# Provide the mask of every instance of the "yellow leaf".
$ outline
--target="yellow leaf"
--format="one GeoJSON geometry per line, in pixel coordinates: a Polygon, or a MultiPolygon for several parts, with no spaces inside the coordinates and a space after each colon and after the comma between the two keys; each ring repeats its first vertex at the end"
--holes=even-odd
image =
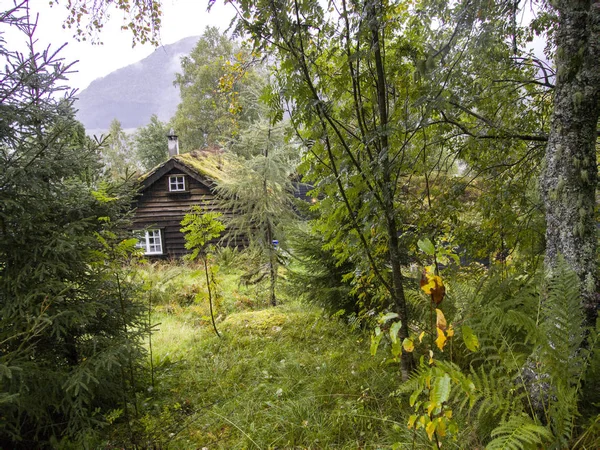
{"type": "Polygon", "coordinates": [[[411,415],[409,418],[407,425],[410,430],[414,425],[417,418],[417,416],[415,415],[411,415]]]}
{"type": "Polygon", "coordinates": [[[414,344],[412,340],[408,338],[405,338],[403,341],[402,345],[405,351],[411,353],[409,352],[413,352],[414,348],[414,344]]]}
{"type": "Polygon", "coordinates": [[[436,423],[437,422],[433,421],[429,423],[428,423],[425,429],[430,441],[431,441],[436,428],[436,423]]]}
{"type": "Polygon", "coordinates": [[[440,350],[443,351],[444,346],[447,339],[445,335],[443,330],[439,328],[437,328],[437,333],[438,337],[435,341],[435,343],[440,350]]]}
{"type": "Polygon", "coordinates": [[[447,324],[445,317],[442,311],[441,310],[436,308],[436,327],[442,330],[446,330],[447,324]]]}
{"type": "Polygon", "coordinates": [[[439,436],[444,437],[446,434],[446,423],[444,418],[442,417],[438,418],[437,419],[437,432],[439,436]]]}
{"type": "Polygon", "coordinates": [[[442,278],[436,275],[426,274],[425,276],[425,280],[421,279],[421,289],[427,294],[431,295],[433,301],[436,305],[440,303],[443,299],[445,295],[445,287],[443,283],[442,278]]]}
{"type": "Polygon", "coordinates": [[[425,335],[425,331],[424,331],[420,333],[419,338],[418,338],[420,343],[421,343],[423,338],[425,335]]]}
{"type": "Polygon", "coordinates": [[[452,326],[453,325],[450,325],[446,332],[446,334],[448,338],[454,336],[454,330],[452,326]]]}
{"type": "Polygon", "coordinates": [[[429,350],[429,363],[430,365],[433,364],[434,361],[433,356],[433,351],[431,350],[429,350]]]}
{"type": "Polygon", "coordinates": [[[437,406],[439,405],[434,402],[433,402],[429,401],[431,402],[426,402],[426,404],[424,406],[426,407],[427,413],[430,417],[432,412],[437,406]]]}
{"type": "Polygon", "coordinates": [[[451,419],[452,417],[452,410],[446,410],[444,414],[446,418],[451,419]]]}

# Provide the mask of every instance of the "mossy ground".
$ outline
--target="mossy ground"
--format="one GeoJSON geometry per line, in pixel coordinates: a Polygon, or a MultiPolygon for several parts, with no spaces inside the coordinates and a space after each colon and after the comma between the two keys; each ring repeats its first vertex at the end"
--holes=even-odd
{"type": "Polygon", "coordinates": [[[249,310],[247,304],[238,300],[250,294],[230,281],[226,282],[217,325],[223,338],[216,337],[205,317],[202,305],[195,301],[188,305],[169,309],[162,303],[156,304],[152,319],[157,326],[152,336],[155,386],[138,397],[139,417],[132,432],[117,425],[111,438],[114,444],[131,432],[140,445],[161,448],[197,448],[220,449],[253,448],[267,449],[308,448],[388,448],[400,438],[395,430],[403,426],[405,419],[399,407],[399,399],[391,395],[399,385],[397,366],[382,364],[382,357],[374,358],[369,354],[369,334],[352,328],[335,318],[329,318],[317,307],[289,299],[279,306],[249,310]],[[236,313],[235,304],[242,309],[236,313]]]}

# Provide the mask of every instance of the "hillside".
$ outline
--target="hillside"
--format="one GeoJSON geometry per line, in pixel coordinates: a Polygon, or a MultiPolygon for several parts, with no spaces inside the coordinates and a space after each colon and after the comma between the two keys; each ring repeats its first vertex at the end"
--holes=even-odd
{"type": "Polygon", "coordinates": [[[89,131],[108,129],[111,121],[115,118],[119,120],[124,129],[141,127],[147,124],[151,115],[156,113],[161,120],[166,121],[173,115],[179,102],[179,90],[172,85],[176,74],[180,69],[180,58],[191,51],[200,37],[195,36],[182,39],[175,43],[157,48],[151,55],[140,61],[117,70],[104,77],[94,80],[88,87],[79,93],[75,106],[78,110],[77,117],[89,131]]]}

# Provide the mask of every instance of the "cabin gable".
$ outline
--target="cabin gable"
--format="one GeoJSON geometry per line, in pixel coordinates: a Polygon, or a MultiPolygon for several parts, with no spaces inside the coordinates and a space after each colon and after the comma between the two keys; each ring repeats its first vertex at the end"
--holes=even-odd
{"type": "MultiPolygon", "coordinates": [[[[160,243],[161,252],[147,252],[149,256],[160,258],[179,258],[188,253],[185,247],[185,240],[181,230],[181,221],[185,215],[191,211],[192,207],[197,205],[208,211],[216,211],[227,215],[228,211],[223,210],[214,191],[214,182],[178,161],[172,158],[147,176],[142,182],[140,193],[137,199],[133,225],[133,230],[152,230],[151,236],[154,251],[160,243]],[[184,189],[182,189],[181,177],[184,177],[184,189]]],[[[141,233],[141,242],[148,239],[148,233],[141,233]]]]}

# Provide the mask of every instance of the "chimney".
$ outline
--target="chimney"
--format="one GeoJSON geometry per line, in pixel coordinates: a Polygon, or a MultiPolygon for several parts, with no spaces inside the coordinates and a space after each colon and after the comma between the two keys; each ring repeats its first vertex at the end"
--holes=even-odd
{"type": "Polygon", "coordinates": [[[178,137],[174,132],[173,128],[171,128],[168,135],[167,134],[168,142],[168,147],[169,157],[172,157],[179,154],[179,150],[178,137]]]}

